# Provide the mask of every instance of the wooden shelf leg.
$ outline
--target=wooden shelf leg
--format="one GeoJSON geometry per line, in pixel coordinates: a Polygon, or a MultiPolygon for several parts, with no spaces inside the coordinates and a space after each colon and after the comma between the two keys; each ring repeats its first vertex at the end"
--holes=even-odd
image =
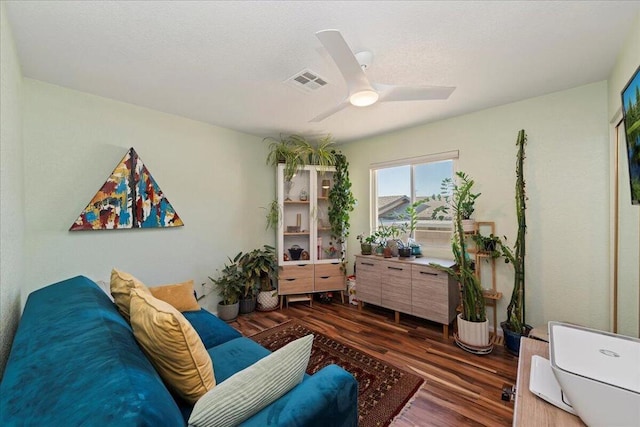
{"type": "Polygon", "coordinates": [[[280,309],[281,311],[283,307],[284,297],[283,295],[280,295],[280,309]]]}
{"type": "Polygon", "coordinates": [[[443,327],[443,337],[444,339],[448,339],[449,335],[449,326],[448,324],[444,324],[443,327]]]}
{"type": "Polygon", "coordinates": [[[399,324],[400,322],[400,312],[396,311],[395,312],[395,323],[399,324]]]}
{"type": "Polygon", "coordinates": [[[358,301],[358,311],[361,312],[362,312],[363,304],[363,302],[362,301],[358,301]]]}

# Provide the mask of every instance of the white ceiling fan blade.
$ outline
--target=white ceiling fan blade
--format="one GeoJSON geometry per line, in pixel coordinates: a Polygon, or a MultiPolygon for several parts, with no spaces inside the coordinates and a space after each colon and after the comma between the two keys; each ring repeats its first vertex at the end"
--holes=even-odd
{"type": "Polygon", "coordinates": [[[351,50],[341,34],[338,30],[323,30],[315,33],[323,45],[327,50],[342,74],[347,84],[350,94],[363,90],[371,89],[371,84],[359,64],[354,54],[351,50]]]}
{"type": "Polygon", "coordinates": [[[374,86],[376,90],[380,92],[380,102],[401,101],[430,100],[441,100],[448,99],[449,97],[455,89],[455,87],[429,86],[405,86],[383,85],[376,84],[374,86]]]}
{"type": "Polygon", "coordinates": [[[322,113],[310,120],[310,122],[318,122],[322,121],[328,117],[340,111],[350,105],[349,99],[347,97],[346,99],[336,106],[322,113]]]}

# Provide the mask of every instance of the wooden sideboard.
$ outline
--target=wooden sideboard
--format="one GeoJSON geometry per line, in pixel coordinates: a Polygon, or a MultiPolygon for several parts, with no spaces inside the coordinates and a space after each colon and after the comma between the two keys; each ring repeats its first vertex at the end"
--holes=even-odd
{"type": "Polygon", "coordinates": [[[548,343],[543,341],[526,338],[522,338],[518,364],[518,368],[516,390],[516,397],[513,424],[514,427],[533,427],[556,426],[570,427],[573,426],[585,426],[585,424],[576,416],[564,411],[534,395],[529,389],[531,362],[531,356],[538,355],[549,359],[548,343]]]}
{"type": "Polygon", "coordinates": [[[458,284],[446,273],[429,266],[433,262],[450,268],[455,264],[452,260],[448,260],[429,258],[403,259],[397,258],[383,258],[372,255],[356,255],[356,274],[357,278],[356,295],[359,302],[359,310],[362,310],[362,303],[368,303],[395,310],[395,321],[399,322],[400,312],[443,324],[443,336],[448,338],[448,328],[456,315],[456,308],[459,304],[459,293],[458,284]]]}

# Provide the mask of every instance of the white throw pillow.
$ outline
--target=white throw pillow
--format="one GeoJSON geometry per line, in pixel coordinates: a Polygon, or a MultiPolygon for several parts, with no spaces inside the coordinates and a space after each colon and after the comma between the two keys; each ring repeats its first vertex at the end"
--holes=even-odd
{"type": "Polygon", "coordinates": [[[251,417],[262,409],[278,399],[302,381],[310,356],[314,335],[308,335],[290,343],[230,377],[202,396],[196,403],[189,419],[189,426],[198,427],[219,427],[234,426],[251,417]]]}

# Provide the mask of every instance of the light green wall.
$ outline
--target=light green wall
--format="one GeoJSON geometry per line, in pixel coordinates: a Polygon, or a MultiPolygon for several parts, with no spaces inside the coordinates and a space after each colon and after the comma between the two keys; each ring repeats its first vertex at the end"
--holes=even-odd
{"type": "Polygon", "coordinates": [[[4,370],[20,315],[20,290],[24,280],[24,200],[23,149],[21,141],[21,101],[22,79],[13,39],[3,1],[0,5],[0,124],[0,331],[0,378],[4,370]]]}
{"type": "MultiPolygon", "coordinates": [[[[526,302],[527,321],[534,326],[545,326],[548,320],[564,320],[602,329],[609,329],[608,241],[609,221],[607,94],[607,85],[604,81],[442,121],[347,144],[341,148],[350,160],[354,194],[359,201],[353,216],[349,247],[357,248],[356,234],[369,229],[369,167],[371,163],[459,149],[459,169],[469,173],[476,181],[476,189],[482,193],[476,204],[476,220],[496,221],[496,232],[513,242],[516,236],[515,191],[516,136],[519,129],[525,129],[529,139],[526,148],[525,174],[528,203],[527,213],[526,302]]],[[[505,294],[498,307],[498,321],[504,320],[513,281],[513,268],[498,261],[497,288],[505,294]]]]}
{"type": "MultiPolygon", "coordinates": [[[[218,127],[33,80],[24,79],[24,117],[26,232],[26,285],[23,289],[23,296],[42,286],[80,274],[108,282],[111,268],[116,267],[129,272],[150,285],[193,279],[197,285],[208,281],[207,275],[214,276],[228,256],[274,241],[273,233],[265,231],[264,207],[273,199],[275,182],[273,169],[265,165],[266,149],[260,138],[218,127]],[[130,147],[134,147],[156,181],[185,223],[180,228],[68,232],[69,228],[130,147]]],[[[218,298],[215,292],[205,301],[208,308],[215,312],[218,298]]]]}
{"type": "MultiPolygon", "coordinates": [[[[638,337],[640,336],[640,207],[631,205],[628,164],[626,153],[626,144],[621,131],[619,141],[619,155],[618,174],[619,186],[618,217],[619,239],[619,256],[617,267],[613,261],[610,269],[618,268],[618,333],[638,337]]],[[[614,206],[615,188],[613,182],[615,175],[615,126],[621,118],[621,92],[626,84],[640,64],[640,14],[638,14],[634,26],[618,56],[616,63],[608,82],[608,100],[611,136],[610,148],[611,182],[611,197],[610,206],[614,206]]],[[[615,215],[611,211],[612,225],[611,234],[613,243],[613,232],[615,225],[615,215]]]]}

